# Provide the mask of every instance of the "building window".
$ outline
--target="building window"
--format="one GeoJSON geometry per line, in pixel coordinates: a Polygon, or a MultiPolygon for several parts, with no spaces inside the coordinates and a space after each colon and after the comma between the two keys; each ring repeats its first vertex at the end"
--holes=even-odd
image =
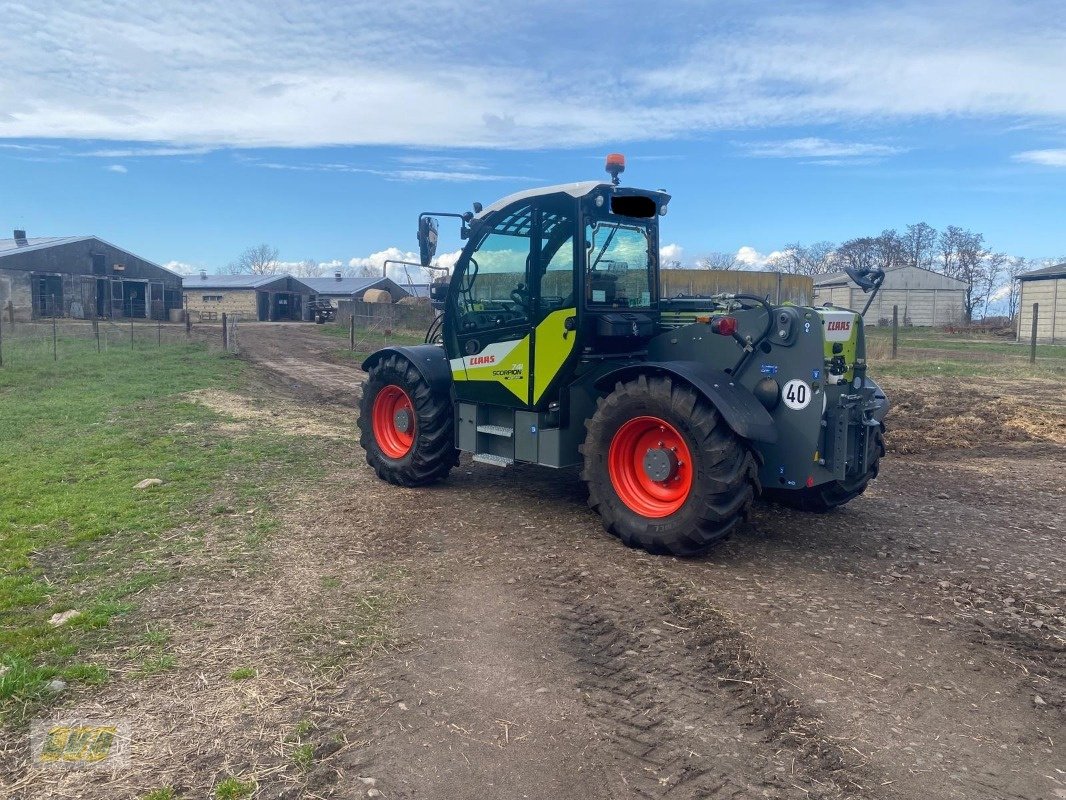
{"type": "Polygon", "coordinates": [[[203,295],[202,298],[203,302],[207,303],[218,302],[222,302],[223,298],[223,295],[203,295]]]}

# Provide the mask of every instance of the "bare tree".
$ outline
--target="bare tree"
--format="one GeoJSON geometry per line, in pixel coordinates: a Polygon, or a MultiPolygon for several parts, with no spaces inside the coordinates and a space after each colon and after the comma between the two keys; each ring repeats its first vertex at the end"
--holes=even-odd
{"type": "Polygon", "coordinates": [[[322,271],[320,265],[315,261],[311,259],[305,259],[300,262],[290,270],[291,274],[297,277],[319,277],[322,271]]]}
{"type": "Polygon", "coordinates": [[[1006,277],[1009,282],[1008,293],[1006,297],[1007,305],[1007,315],[1013,322],[1019,309],[1021,284],[1018,279],[1019,275],[1023,274],[1036,268],[1034,261],[1020,257],[1013,257],[1006,265],[1006,277]]]}
{"type": "Polygon", "coordinates": [[[278,249],[267,244],[263,243],[256,246],[250,247],[243,251],[234,262],[230,263],[227,268],[230,273],[237,274],[244,273],[262,275],[276,274],[279,270],[279,253],[278,249]]]}
{"type": "Polygon", "coordinates": [[[718,251],[713,251],[696,259],[695,263],[696,269],[719,270],[738,270],[743,268],[743,263],[738,260],[736,254],[718,251]]]}
{"type": "Polygon", "coordinates": [[[1010,261],[1009,257],[1004,253],[987,251],[983,254],[979,277],[978,300],[982,307],[982,317],[987,317],[989,303],[993,294],[998,286],[1004,271],[1010,261]]]}
{"type": "Polygon", "coordinates": [[[807,246],[797,242],[786,245],[780,254],[771,259],[767,264],[772,270],[792,274],[812,276],[829,272],[834,264],[835,248],[833,243],[826,241],[820,241],[807,246]]]}
{"type": "Polygon", "coordinates": [[[880,249],[877,238],[871,237],[857,237],[843,243],[836,249],[836,259],[839,264],[860,271],[871,269],[878,264],[880,249]]]}
{"type": "Polygon", "coordinates": [[[906,265],[907,261],[903,239],[894,229],[886,229],[874,240],[876,259],[876,266],[886,271],[906,265]]]}
{"type": "Polygon", "coordinates": [[[923,221],[907,226],[906,231],[901,238],[901,243],[905,256],[905,265],[928,269],[932,269],[935,263],[938,234],[935,229],[923,221]]]}

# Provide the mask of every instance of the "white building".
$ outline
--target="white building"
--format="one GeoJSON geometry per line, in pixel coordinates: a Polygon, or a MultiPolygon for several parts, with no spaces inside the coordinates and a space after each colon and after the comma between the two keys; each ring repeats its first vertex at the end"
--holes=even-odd
{"type": "MultiPolygon", "coordinates": [[[[903,267],[887,271],[883,286],[863,319],[867,325],[887,324],[891,322],[893,305],[898,306],[899,321],[901,325],[922,326],[939,326],[957,323],[964,319],[966,282],[918,267],[903,267]]],[[[843,273],[834,273],[816,277],[814,281],[814,306],[828,304],[861,312],[869,297],[843,273]]]]}
{"type": "Polygon", "coordinates": [[[1037,340],[1054,344],[1066,342],[1066,263],[1021,274],[1018,278],[1020,287],[1018,338],[1027,341],[1032,335],[1033,304],[1039,304],[1037,323],[1037,340]]]}

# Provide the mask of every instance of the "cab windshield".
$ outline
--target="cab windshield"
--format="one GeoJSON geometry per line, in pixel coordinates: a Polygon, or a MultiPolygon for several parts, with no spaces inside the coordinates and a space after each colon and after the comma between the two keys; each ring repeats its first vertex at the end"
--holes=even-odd
{"type": "Polygon", "coordinates": [[[631,221],[621,222],[598,220],[588,224],[585,231],[586,253],[586,306],[592,308],[647,309],[655,302],[652,239],[647,225],[631,221]]]}

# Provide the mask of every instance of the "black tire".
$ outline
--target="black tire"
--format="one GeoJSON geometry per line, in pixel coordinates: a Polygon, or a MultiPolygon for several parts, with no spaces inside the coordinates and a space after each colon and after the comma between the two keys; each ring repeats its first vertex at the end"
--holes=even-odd
{"type": "Polygon", "coordinates": [[[584,456],[582,476],[589,490],[589,506],[599,513],[605,528],[628,546],[642,548],[654,554],[668,553],[680,556],[698,555],[726,538],[747,516],[760,491],[757,458],[747,443],[728,426],[714,406],[688,385],[672,381],[669,377],[640,377],[635,380],[617,384],[613,393],[599,400],[595,414],[586,423],[586,439],[580,449],[584,456]],[[677,510],[667,516],[643,516],[622,500],[613,481],[608,461],[612,443],[624,424],[642,417],[653,417],[668,423],[684,440],[695,468],[687,497],[677,510]]]}
{"type": "Polygon", "coordinates": [[[877,454],[867,472],[849,481],[832,481],[815,487],[790,490],[775,489],[766,491],[766,499],[791,508],[810,513],[826,513],[846,504],[865,492],[870,482],[878,476],[880,458],[885,455],[883,425],[874,432],[877,454]]]}
{"type": "Polygon", "coordinates": [[[403,356],[391,355],[380,360],[370,369],[360,402],[359,426],[361,433],[360,442],[366,453],[366,460],[380,478],[394,484],[409,487],[423,486],[443,479],[458,462],[459,452],[454,446],[454,421],[451,400],[448,393],[434,392],[415,367],[403,356]],[[400,387],[411,401],[414,413],[413,445],[406,454],[398,458],[387,456],[375,435],[373,419],[374,405],[380,391],[391,386],[400,387]]]}

